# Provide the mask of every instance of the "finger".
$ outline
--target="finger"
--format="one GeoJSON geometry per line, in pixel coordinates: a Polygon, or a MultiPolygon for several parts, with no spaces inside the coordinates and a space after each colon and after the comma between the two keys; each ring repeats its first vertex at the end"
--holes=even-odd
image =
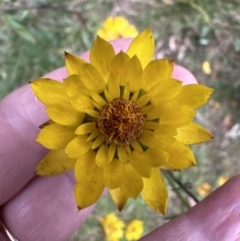
{"type": "Polygon", "coordinates": [[[195,240],[193,241],[212,240],[220,240],[235,241],[240,240],[240,194],[239,190],[240,180],[240,176],[238,176],[233,178],[224,185],[218,189],[197,205],[184,214],[160,227],[141,239],[141,241],[155,241],[162,240],[166,241],[171,240],[188,241],[195,240]]]}
{"type": "MultiPolygon", "coordinates": [[[[29,85],[25,85],[4,98],[0,103],[0,152],[1,159],[0,160],[0,205],[11,199],[12,197],[34,177],[34,172],[37,164],[43,157],[46,153],[46,149],[45,149],[35,142],[36,137],[39,131],[38,126],[45,122],[47,118],[44,105],[39,102],[34,95],[29,85]]],[[[121,50],[125,51],[132,39],[123,39],[121,40],[116,40],[112,42],[116,52],[121,50]]],[[[64,79],[67,75],[65,68],[61,68],[46,75],[46,77],[58,80],[64,79]]],[[[88,61],[89,57],[89,52],[85,52],[81,57],[88,61]]]]}

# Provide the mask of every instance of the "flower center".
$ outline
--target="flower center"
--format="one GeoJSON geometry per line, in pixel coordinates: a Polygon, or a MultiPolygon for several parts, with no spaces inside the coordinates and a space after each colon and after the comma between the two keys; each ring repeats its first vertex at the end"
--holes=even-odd
{"type": "Polygon", "coordinates": [[[133,142],[140,138],[143,129],[144,123],[144,117],[139,108],[134,102],[122,99],[116,99],[103,106],[98,118],[97,122],[97,126],[104,137],[108,142],[120,146],[124,145],[128,145],[133,142]]]}

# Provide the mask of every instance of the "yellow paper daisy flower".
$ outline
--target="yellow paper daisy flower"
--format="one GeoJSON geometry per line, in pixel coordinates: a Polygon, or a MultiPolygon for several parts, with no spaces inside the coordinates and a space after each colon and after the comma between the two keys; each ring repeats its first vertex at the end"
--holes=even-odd
{"type": "Polygon", "coordinates": [[[137,36],[138,32],[135,26],[130,24],[126,18],[122,16],[119,16],[115,17],[109,17],[102,23],[102,27],[97,31],[97,35],[106,40],[111,40],[119,38],[130,37],[134,38],[135,37],[137,36]]]}
{"type": "Polygon", "coordinates": [[[128,241],[134,241],[139,239],[142,235],[144,230],[143,227],[143,222],[139,220],[135,219],[133,220],[127,225],[125,233],[125,236],[128,241]]]}
{"type": "Polygon", "coordinates": [[[124,233],[123,229],[125,226],[124,222],[117,217],[115,213],[111,213],[109,214],[103,218],[100,219],[100,223],[102,224],[103,229],[106,236],[106,240],[109,241],[118,241],[123,237],[124,233]]]}
{"type": "Polygon", "coordinates": [[[56,175],[73,169],[76,178],[75,197],[78,208],[82,209],[96,203],[106,186],[109,190],[113,200],[119,210],[122,210],[129,198],[135,198],[141,194],[147,205],[157,212],[165,214],[167,202],[167,190],[159,168],[174,170],[180,170],[196,164],[193,153],[188,145],[200,143],[212,139],[212,135],[202,127],[192,121],[196,113],[195,109],[201,106],[206,102],[213,90],[202,85],[192,85],[182,86],[181,82],[171,77],[173,69],[173,62],[166,59],[153,60],[154,50],[154,41],[152,31],[148,29],[138,35],[132,42],[126,52],[115,53],[112,45],[99,37],[93,45],[90,51],[90,64],[74,55],[66,53],[66,66],[69,76],[61,83],[50,79],[42,78],[32,81],[31,86],[38,99],[46,106],[46,110],[50,120],[40,132],[36,140],[51,151],[40,161],[35,172],[39,175],[56,175]]]}

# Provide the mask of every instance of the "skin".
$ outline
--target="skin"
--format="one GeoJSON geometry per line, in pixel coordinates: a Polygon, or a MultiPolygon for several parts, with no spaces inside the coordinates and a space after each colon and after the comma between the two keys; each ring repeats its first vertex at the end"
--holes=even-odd
{"type": "MultiPolygon", "coordinates": [[[[25,85],[5,97],[0,103],[0,194],[1,216],[2,219],[14,235],[21,241],[50,241],[54,240],[59,241],[64,241],[74,233],[84,221],[91,212],[94,207],[90,207],[78,212],[74,200],[73,190],[75,181],[72,172],[52,177],[35,177],[34,172],[37,164],[44,156],[48,151],[34,141],[39,131],[38,127],[48,119],[45,112],[45,107],[35,97],[29,85],[25,85]]],[[[240,240],[240,194],[239,190],[240,182],[240,177],[234,177],[224,185],[211,194],[207,198],[187,212],[177,218],[158,228],[154,231],[141,239],[142,241],[169,240],[199,241],[206,240],[225,240],[229,241],[240,240]]],[[[196,83],[196,78],[185,68],[175,65],[173,77],[183,81],[184,84],[196,83]]],[[[131,41],[130,39],[121,39],[112,42],[116,52],[121,50],[125,51],[131,41]]],[[[60,81],[67,76],[65,68],[61,68],[46,75],[44,77],[52,78],[60,81]]],[[[81,57],[88,61],[89,52],[85,52],[81,57]]],[[[5,239],[0,233],[0,240],[5,241],[5,239]]]]}

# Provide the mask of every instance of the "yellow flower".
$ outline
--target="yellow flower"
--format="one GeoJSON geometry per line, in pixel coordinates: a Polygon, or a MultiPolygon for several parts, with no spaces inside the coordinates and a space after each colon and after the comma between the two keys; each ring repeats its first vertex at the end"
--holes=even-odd
{"type": "Polygon", "coordinates": [[[211,68],[210,63],[208,61],[204,61],[202,65],[202,69],[205,74],[210,75],[212,71],[211,68]]]}
{"type": "Polygon", "coordinates": [[[98,29],[97,34],[102,38],[106,40],[111,40],[123,37],[131,37],[133,38],[137,36],[138,32],[135,26],[130,24],[129,23],[127,19],[126,20],[123,16],[120,16],[116,17],[108,17],[102,24],[102,28],[98,29]]]}
{"type": "Polygon", "coordinates": [[[202,196],[206,196],[210,193],[212,188],[210,184],[207,182],[205,182],[201,184],[196,188],[198,189],[196,189],[198,193],[202,196]]]}
{"type": "Polygon", "coordinates": [[[227,182],[229,178],[223,175],[222,175],[218,178],[217,182],[218,184],[218,186],[222,186],[225,182],[227,182]]]}
{"type": "Polygon", "coordinates": [[[128,241],[134,241],[139,239],[143,233],[144,229],[143,228],[143,222],[139,220],[135,219],[136,220],[131,221],[128,225],[125,232],[125,236],[128,241]]]}
{"type": "Polygon", "coordinates": [[[107,241],[118,241],[122,238],[124,233],[123,229],[125,226],[124,222],[119,219],[115,214],[116,213],[111,213],[109,214],[103,218],[100,219],[100,223],[102,224],[106,238],[107,241]]]}
{"type": "Polygon", "coordinates": [[[183,86],[181,82],[172,78],[173,62],[166,59],[153,60],[154,50],[154,42],[153,35],[150,29],[146,29],[133,40],[126,52],[115,53],[111,44],[98,37],[90,52],[90,64],[74,55],[66,53],[66,66],[69,76],[61,83],[54,80],[42,78],[36,80],[31,83],[31,87],[39,100],[46,105],[46,110],[50,120],[40,132],[36,140],[51,151],[41,160],[36,169],[37,175],[56,175],[73,169],[76,178],[75,197],[78,208],[82,209],[96,203],[106,186],[109,190],[113,200],[119,210],[123,209],[129,197],[135,199],[140,193],[147,205],[157,212],[165,214],[167,203],[167,190],[159,168],[171,170],[180,170],[196,164],[193,153],[187,145],[197,144],[212,139],[212,135],[202,127],[192,121],[196,113],[195,109],[201,106],[206,102],[213,90],[202,85],[195,84],[183,86]]]}

